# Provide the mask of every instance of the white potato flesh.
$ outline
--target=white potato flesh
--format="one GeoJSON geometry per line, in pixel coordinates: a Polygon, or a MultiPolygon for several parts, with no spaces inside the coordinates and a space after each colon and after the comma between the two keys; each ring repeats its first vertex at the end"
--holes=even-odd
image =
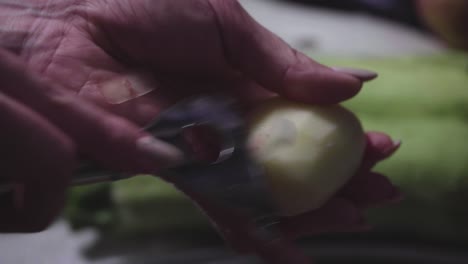
{"type": "Polygon", "coordinates": [[[365,136],[360,122],[353,113],[339,105],[327,106],[314,106],[293,102],[278,98],[274,98],[264,103],[252,113],[248,139],[248,145],[255,161],[262,166],[265,171],[266,181],[281,214],[285,216],[297,215],[320,207],[330,199],[356,172],[361,162],[365,146],[365,136]]]}

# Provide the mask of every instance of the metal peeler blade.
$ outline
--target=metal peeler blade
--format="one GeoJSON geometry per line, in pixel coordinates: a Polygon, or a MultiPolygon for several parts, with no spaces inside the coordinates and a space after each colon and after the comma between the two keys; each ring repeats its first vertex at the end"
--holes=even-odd
{"type": "MultiPolygon", "coordinates": [[[[235,110],[235,101],[228,97],[217,95],[204,95],[180,102],[167,110],[161,113],[144,129],[159,139],[164,140],[178,147],[186,153],[186,162],[179,167],[163,172],[158,175],[169,178],[207,199],[225,208],[232,208],[250,216],[259,227],[258,231],[267,237],[272,235],[261,227],[270,227],[276,220],[276,211],[264,179],[262,169],[250,158],[246,145],[246,131],[244,121],[235,110]],[[211,163],[201,162],[194,158],[182,136],[184,130],[196,126],[206,126],[211,128],[221,135],[219,157],[211,163]]],[[[92,164],[83,163],[74,180],[74,184],[84,184],[102,181],[113,181],[128,177],[128,175],[123,175],[100,169],[92,164]]]]}

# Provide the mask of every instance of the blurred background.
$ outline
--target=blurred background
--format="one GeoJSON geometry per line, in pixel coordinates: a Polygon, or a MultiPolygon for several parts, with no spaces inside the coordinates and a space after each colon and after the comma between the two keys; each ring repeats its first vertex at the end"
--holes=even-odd
{"type": "MultiPolygon", "coordinates": [[[[346,103],[362,120],[366,130],[379,130],[388,132],[393,138],[402,140],[403,144],[397,155],[379,165],[377,170],[388,175],[406,195],[405,201],[395,206],[370,210],[368,216],[375,229],[368,232],[348,234],[328,234],[301,240],[300,245],[320,263],[376,263],[380,264],[435,263],[468,263],[468,142],[468,7],[467,0],[242,0],[241,2],[254,18],[298,49],[327,65],[360,67],[377,71],[381,77],[367,85],[360,95],[346,103]]],[[[242,257],[227,249],[207,220],[189,201],[170,186],[152,177],[143,176],[111,184],[102,184],[71,189],[69,202],[62,218],[46,231],[36,234],[0,236],[0,263],[76,264],[185,263],[261,263],[253,257],[242,257]]]]}

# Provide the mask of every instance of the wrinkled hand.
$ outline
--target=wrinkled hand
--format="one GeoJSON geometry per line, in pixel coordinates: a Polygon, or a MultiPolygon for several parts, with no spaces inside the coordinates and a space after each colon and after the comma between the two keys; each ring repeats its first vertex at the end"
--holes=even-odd
{"type": "MultiPolygon", "coordinates": [[[[0,68],[2,83],[0,94],[5,94],[7,100],[18,102],[38,115],[39,121],[30,123],[29,128],[48,126],[36,138],[52,138],[51,143],[36,146],[31,155],[46,157],[51,149],[60,148],[50,160],[61,160],[66,156],[67,164],[53,163],[67,172],[51,172],[55,167],[41,173],[37,170],[24,173],[24,177],[44,177],[44,192],[52,184],[55,192],[63,194],[63,186],[67,179],[60,178],[56,184],[57,176],[69,178],[75,154],[75,149],[114,169],[143,172],[157,170],[164,162],[160,151],[142,151],[135,142],[145,136],[138,129],[163,109],[184,97],[208,91],[222,91],[236,96],[245,106],[246,111],[273,94],[308,103],[325,104],[339,103],[358,94],[363,82],[374,77],[371,73],[329,68],[318,63],[290,47],[251,18],[235,0],[186,0],[182,1],[162,0],[106,0],[86,1],[70,0],[26,1],[0,2],[0,23],[8,26],[9,30],[0,32],[0,46],[15,55],[0,53],[2,60],[14,61],[19,72],[13,73],[7,64],[5,72],[0,68]],[[37,77],[20,76],[25,72],[36,72],[37,77]],[[13,80],[7,74],[16,74],[18,80],[13,80]]],[[[385,177],[371,171],[374,164],[390,155],[397,147],[388,136],[378,133],[369,133],[367,151],[360,173],[334,198],[322,208],[299,217],[284,220],[281,224],[286,242],[299,236],[327,231],[344,231],[362,228],[365,224],[360,212],[367,207],[394,200],[399,194],[385,177]]],[[[232,233],[243,225],[232,219],[232,215],[201,200],[187,192],[203,208],[233,245],[240,250],[247,250],[249,242],[242,231],[232,233]]]]}

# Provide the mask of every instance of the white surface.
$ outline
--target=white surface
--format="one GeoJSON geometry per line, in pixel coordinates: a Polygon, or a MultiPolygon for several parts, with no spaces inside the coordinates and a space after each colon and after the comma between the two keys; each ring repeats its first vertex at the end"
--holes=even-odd
{"type": "Polygon", "coordinates": [[[273,0],[242,0],[240,1],[253,17],[267,28],[278,35],[294,47],[304,50],[309,50],[313,53],[332,55],[391,56],[409,54],[425,54],[437,52],[443,50],[438,41],[432,37],[396,24],[361,14],[354,14],[338,13],[323,9],[316,9],[306,5],[289,3],[285,1],[273,0]],[[305,47],[304,43],[313,43],[317,47],[310,49],[305,47]]]}
{"type": "MultiPolygon", "coordinates": [[[[364,16],[337,14],[332,12],[308,8],[301,5],[292,5],[271,0],[241,0],[242,4],[261,23],[284,39],[293,46],[298,47],[302,50],[309,50],[316,54],[386,56],[420,53],[433,53],[441,50],[437,41],[431,38],[393,24],[388,23],[364,16]],[[308,41],[317,46],[311,50],[305,47],[308,41]]],[[[80,255],[79,250],[94,239],[94,234],[88,231],[73,235],[64,223],[58,223],[46,231],[37,234],[21,235],[0,235],[0,264],[84,264],[97,263],[85,259],[80,255]]],[[[114,257],[103,259],[99,263],[111,264],[132,263],[144,263],[140,261],[130,261],[117,255],[114,257]]],[[[169,263],[184,263],[182,262],[172,261],[169,263]]],[[[156,252],[153,247],[149,252],[156,252]]],[[[198,253],[193,252],[194,259],[198,253]]],[[[156,263],[167,263],[162,260],[156,263]]]]}
{"type": "Polygon", "coordinates": [[[0,234],[0,264],[63,264],[67,263],[74,264],[85,264],[89,263],[80,253],[82,246],[95,240],[95,232],[87,231],[72,234],[66,224],[62,222],[58,222],[52,226],[47,230],[43,232],[32,234],[0,234]]]}

